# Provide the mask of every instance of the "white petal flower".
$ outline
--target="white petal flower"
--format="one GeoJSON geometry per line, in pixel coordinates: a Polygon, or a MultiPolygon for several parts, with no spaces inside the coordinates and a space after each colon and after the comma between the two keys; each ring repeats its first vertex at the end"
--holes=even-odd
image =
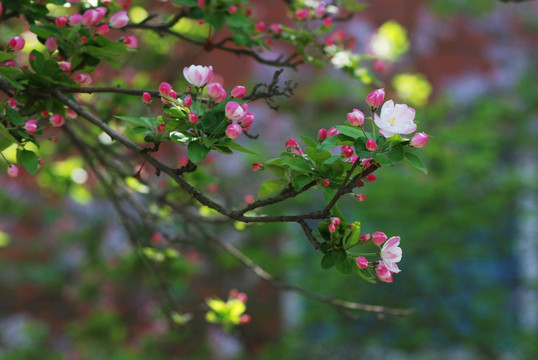
{"type": "Polygon", "coordinates": [[[380,254],[386,268],[393,273],[401,272],[396,263],[400,261],[402,257],[402,250],[399,246],[400,238],[399,236],[395,236],[388,239],[384,244],[381,250],[380,254]]]}
{"type": "Polygon", "coordinates": [[[404,104],[395,104],[391,99],[382,105],[380,116],[374,113],[374,119],[375,123],[379,128],[381,134],[387,138],[392,136],[395,134],[409,134],[415,131],[417,127],[413,121],[415,116],[415,110],[404,104]]]}

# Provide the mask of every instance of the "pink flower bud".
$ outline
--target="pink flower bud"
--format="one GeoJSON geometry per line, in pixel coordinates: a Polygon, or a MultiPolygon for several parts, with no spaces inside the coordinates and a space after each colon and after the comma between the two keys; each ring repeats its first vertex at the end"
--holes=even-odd
{"type": "Polygon", "coordinates": [[[361,167],[362,165],[364,169],[367,169],[371,165],[373,158],[366,158],[361,160],[361,167]]]}
{"type": "Polygon", "coordinates": [[[226,104],[225,109],[225,114],[228,119],[233,120],[238,120],[242,118],[244,116],[245,112],[241,106],[236,102],[232,101],[230,101],[226,104]]]}
{"type": "Polygon", "coordinates": [[[342,133],[334,127],[332,127],[328,129],[327,133],[327,137],[331,137],[342,133]]]}
{"type": "Polygon", "coordinates": [[[148,105],[152,102],[152,98],[150,94],[147,92],[143,92],[142,98],[142,102],[147,105],[148,105]]]}
{"type": "Polygon", "coordinates": [[[198,0],[198,6],[201,7],[205,6],[205,0],[198,0]]]}
{"type": "Polygon", "coordinates": [[[157,127],[158,134],[159,133],[163,133],[166,129],[166,124],[164,123],[160,124],[157,127]]]}
{"type": "Polygon", "coordinates": [[[377,231],[372,234],[372,242],[377,246],[381,246],[387,239],[387,237],[385,233],[377,231]]]}
{"type": "Polygon", "coordinates": [[[249,110],[249,106],[248,103],[243,103],[240,105],[244,111],[245,112],[247,112],[249,110]]]}
{"type": "Polygon", "coordinates": [[[298,21],[301,21],[305,19],[310,18],[310,11],[307,9],[301,9],[295,11],[295,15],[298,21]]]}
{"type": "Polygon", "coordinates": [[[121,28],[125,26],[129,23],[130,20],[128,16],[126,11],[120,11],[112,16],[109,21],[110,27],[115,28],[121,28]]]}
{"type": "Polygon", "coordinates": [[[320,4],[314,9],[314,13],[316,17],[320,18],[324,16],[326,12],[326,8],[325,5],[321,4],[320,4]]]}
{"type": "Polygon", "coordinates": [[[47,50],[49,53],[53,53],[58,47],[58,41],[57,39],[53,37],[50,37],[46,39],[45,46],[47,50]]]}
{"type": "Polygon", "coordinates": [[[180,167],[182,167],[187,166],[189,162],[189,158],[186,156],[181,156],[179,159],[179,163],[180,167]]]}
{"type": "Polygon", "coordinates": [[[73,27],[82,21],[82,15],[78,13],[76,13],[69,16],[69,22],[73,27]]]}
{"type": "Polygon", "coordinates": [[[81,36],[80,40],[81,40],[82,43],[86,43],[87,41],[87,37],[85,36],[81,36]]]}
{"type": "Polygon", "coordinates": [[[169,96],[174,99],[177,99],[177,93],[173,90],[171,90],[169,96]]]}
{"type": "Polygon", "coordinates": [[[330,221],[331,223],[337,225],[335,226],[340,226],[341,224],[341,219],[338,217],[330,217],[330,221]]]}
{"type": "Polygon", "coordinates": [[[318,130],[318,134],[317,137],[320,142],[324,140],[327,136],[327,130],[324,128],[322,128],[318,130]]]}
{"type": "Polygon", "coordinates": [[[55,23],[57,27],[61,28],[65,27],[67,23],[70,20],[65,16],[59,16],[59,17],[55,19],[55,23]]]}
{"type": "Polygon", "coordinates": [[[332,25],[333,19],[331,17],[327,17],[323,19],[322,23],[324,27],[329,27],[332,25]]]}
{"type": "Polygon", "coordinates": [[[18,176],[19,170],[18,166],[12,163],[8,169],[7,173],[9,177],[14,178],[18,176]]]}
{"type": "Polygon", "coordinates": [[[96,28],[96,33],[102,36],[106,35],[110,30],[108,25],[107,24],[103,24],[96,28]]]}
{"type": "Polygon", "coordinates": [[[64,71],[70,71],[72,67],[72,66],[71,62],[67,61],[61,61],[59,64],[60,69],[64,71]]]}
{"type": "Polygon", "coordinates": [[[237,86],[233,88],[231,92],[231,96],[235,98],[241,98],[245,96],[246,94],[246,88],[243,86],[237,86]]]}
{"type": "Polygon", "coordinates": [[[334,223],[330,223],[328,226],[328,230],[331,234],[332,233],[336,232],[336,225],[334,223]]]}
{"type": "Polygon", "coordinates": [[[330,181],[327,179],[325,179],[322,184],[326,187],[330,185],[330,181]]]}
{"type": "Polygon", "coordinates": [[[253,171],[260,171],[265,169],[263,165],[259,162],[256,162],[252,164],[252,167],[253,171]]]}
{"type": "Polygon", "coordinates": [[[248,195],[245,195],[244,199],[245,203],[249,205],[253,203],[255,200],[255,199],[252,195],[246,194],[248,195]]]}
{"type": "Polygon", "coordinates": [[[232,14],[236,12],[237,12],[238,8],[237,6],[233,5],[229,7],[228,10],[229,13],[232,14]]]}
{"type": "Polygon", "coordinates": [[[366,233],[360,236],[360,240],[362,243],[366,243],[371,239],[371,235],[366,233]]]}
{"type": "Polygon", "coordinates": [[[183,99],[183,105],[187,107],[190,107],[191,106],[193,102],[192,98],[188,95],[183,99]]]}
{"type": "Polygon", "coordinates": [[[37,130],[37,120],[32,120],[34,119],[30,120],[29,120],[24,123],[23,127],[28,134],[34,134],[37,130]]]}
{"type": "Polygon", "coordinates": [[[348,159],[349,163],[353,163],[352,164],[356,162],[359,158],[357,155],[353,155],[348,159]]]}
{"type": "Polygon", "coordinates": [[[247,295],[245,293],[241,292],[237,294],[235,298],[238,300],[239,300],[244,303],[246,303],[248,299],[247,295]]]}
{"type": "MultiPolygon", "coordinates": [[[[6,67],[15,67],[16,65],[16,64],[13,60],[9,60],[4,63],[5,68],[6,67]]],[[[30,57],[34,55],[32,54],[30,54],[30,57]]]]}
{"type": "Polygon", "coordinates": [[[69,118],[73,120],[77,118],[78,114],[72,109],[71,108],[67,108],[66,110],[66,114],[69,118]]]}
{"type": "Polygon", "coordinates": [[[50,122],[53,127],[59,127],[65,124],[65,121],[62,115],[58,114],[55,114],[50,117],[50,122]]]}
{"type": "Polygon", "coordinates": [[[366,99],[366,103],[370,106],[373,111],[382,105],[385,96],[385,92],[384,88],[380,88],[371,92],[371,93],[367,95],[366,99]]]}
{"type": "Polygon", "coordinates": [[[418,148],[420,148],[424,147],[427,142],[429,137],[425,132],[420,132],[422,133],[417,133],[415,134],[410,142],[410,146],[418,148]]]}
{"type": "Polygon", "coordinates": [[[41,114],[41,116],[45,117],[49,116],[49,115],[48,111],[44,110],[43,110],[41,114]]]}
{"type": "Polygon", "coordinates": [[[365,269],[367,268],[369,263],[368,262],[366,258],[362,256],[361,256],[357,258],[356,261],[357,266],[361,269],[365,269]]]}
{"type": "Polygon", "coordinates": [[[123,40],[124,44],[129,48],[136,49],[138,46],[138,39],[134,36],[126,36],[123,40]]]}
{"type": "Polygon", "coordinates": [[[376,151],[377,147],[377,143],[372,139],[368,139],[366,143],[366,149],[370,151],[376,151]]]}
{"type": "Polygon", "coordinates": [[[159,90],[160,94],[164,95],[169,96],[172,89],[172,86],[168,83],[166,82],[162,82],[159,87],[159,90]]]}
{"type": "Polygon", "coordinates": [[[19,51],[23,49],[25,45],[25,39],[19,36],[13,36],[8,42],[8,46],[14,50],[15,51],[19,51]]]}
{"type": "Polygon", "coordinates": [[[240,125],[236,124],[237,123],[233,123],[228,125],[225,131],[226,136],[232,139],[234,139],[239,136],[242,132],[243,131],[240,125]]]}
{"type": "Polygon", "coordinates": [[[376,59],[373,64],[374,70],[380,73],[384,72],[386,69],[386,64],[382,61],[380,59],[376,59]]]}
{"type": "Polygon", "coordinates": [[[2,15],[3,11],[3,6],[1,2],[0,3],[0,17],[2,15]]]}
{"type": "Polygon", "coordinates": [[[187,115],[188,119],[191,123],[196,124],[198,121],[198,116],[192,112],[187,115]]]}
{"type": "Polygon", "coordinates": [[[278,35],[280,35],[283,31],[282,27],[278,24],[273,24],[271,25],[270,26],[270,30],[274,33],[278,35]]]}
{"type": "Polygon", "coordinates": [[[88,9],[82,16],[82,24],[87,27],[92,26],[99,22],[102,17],[101,17],[99,12],[95,9],[88,9]]]}
{"type": "Polygon", "coordinates": [[[40,169],[45,163],[44,159],[41,157],[39,157],[38,160],[38,169],[40,169]]]}
{"type": "Polygon", "coordinates": [[[258,32],[264,32],[266,28],[266,24],[262,21],[258,22],[255,26],[255,30],[258,32]]]}
{"type": "Polygon", "coordinates": [[[251,315],[247,314],[244,314],[240,316],[240,323],[238,324],[243,325],[249,323],[252,319],[251,315]]]}
{"type": "Polygon", "coordinates": [[[366,197],[364,194],[354,194],[355,199],[356,199],[361,202],[365,201],[366,197]]]}
{"type": "Polygon", "coordinates": [[[373,174],[369,174],[369,176],[368,174],[365,180],[368,182],[372,182],[376,180],[377,178],[377,176],[373,174]]]}
{"type": "Polygon", "coordinates": [[[11,98],[7,100],[7,104],[10,108],[15,109],[16,109],[18,104],[15,98],[11,98]]]}
{"type": "Polygon", "coordinates": [[[250,129],[252,122],[253,124],[254,119],[254,115],[252,112],[248,112],[246,113],[245,113],[244,117],[238,121],[243,129],[245,131],[251,130],[250,129]]]}
{"type": "Polygon", "coordinates": [[[376,274],[380,281],[391,283],[393,282],[392,274],[386,267],[383,262],[384,261],[380,261],[378,266],[376,269],[376,274]]]}
{"type": "Polygon", "coordinates": [[[183,74],[186,80],[191,84],[197,87],[202,87],[206,84],[213,80],[214,75],[213,73],[212,66],[191,65],[188,67],[184,67],[183,74]]]}
{"type": "Polygon", "coordinates": [[[349,158],[353,155],[354,151],[353,147],[350,145],[343,145],[341,148],[341,152],[344,157],[349,158]]]}
{"type": "Polygon", "coordinates": [[[216,82],[209,84],[207,87],[207,92],[210,97],[214,99],[215,99],[219,98],[221,94],[221,90],[223,90],[223,88],[221,84],[217,82],[216,82]]]}
{"type": "Polygon", "coordinates": [[[91,84],[93,80],[91,76],[88,74],[84,73],[80,73],[75,76],[74,80],[80,84],[78,85],[89,85],[91,84]]]}
{"type": "Polygon", "coordinates": [[[359,127],[363,125],[364,121],[365,118],[364,113],[357,109],[353,109],[353,112],[347,114],[346,116],[351,125],[359,127]]]}
{"type": "Polygon", "coordinates": [[[285,147],[288,149],[293,148],[297,149],[298,148],[298,144],[296,140],[292,138],[289,138],[285,143],[285,147]]]}

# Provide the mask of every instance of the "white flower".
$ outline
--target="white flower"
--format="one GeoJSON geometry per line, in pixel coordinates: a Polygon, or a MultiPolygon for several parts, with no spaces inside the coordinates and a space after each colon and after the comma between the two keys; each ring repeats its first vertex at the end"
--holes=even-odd
{"type": "Polygon", "coordinates": [[[376,125],[380,128],[380,132],[384,137],[388,138],[395,134],[409,134],[415,131],[417,127],[413,121],[415,116],[415,110],[404,104],[395,104],[391,99],[383,104],[380,115],[374,114],[374,120],[376,125]]]}
{"type": "Polygon", "coordinates": [[[400,238],[399,236],[393,236],[386,241],[383,246],[380,253],[381,258],[386,268],[393,273],[401,272],[396,263],[400,261],[402,257],[402,250],[399,246],[400,238]]]}
{"type": "Polygon", "coordinates": [[[213,73],[212,66],[207,67],[199,65],[190,65],[189,67],[185,67],[183,71],[184,76],[187,81],[193,85],[197,87],[202,87],[213,79],[214,75],[213,73]]]}

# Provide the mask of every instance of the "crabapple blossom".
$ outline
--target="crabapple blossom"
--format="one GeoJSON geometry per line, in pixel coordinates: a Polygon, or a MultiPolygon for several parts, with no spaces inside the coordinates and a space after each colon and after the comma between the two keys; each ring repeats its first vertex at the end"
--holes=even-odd
{"type": "Polygon", "coordinates": [[[102,36],[106,35],[110,30],[109,25],[105,24],[98,26],[96,30],[96,33],[102,36]]]}
{"type": "Polygon", "coordinates": [[[11,98],[7,100],[7,103],[9,107],[13,109],[17,109],[17,106],[18,104],[15,98],[11,98]]]}
{"type": "Polygon", "coordinates": [[[354,151],[352,146],[350,145],[343,145],[341,149],[341,152],[344,157],[349,158],[352,156],[354,151]]]}
{"type": "Polygon", "coordinates": [[[356,262],[357,266],[361,269],[366,269],[368,266],[368,261],[365,257],[361,256],[360,256],[356,258],[356,262]]]}
{"type": "Polygon", "coordinates": [[[201,7],[205,6],[205,0],[198,0],[198,6],[201,7]]]}
{"type": "Polygon", "coordinates": [[[366,243],[371,239],[371,235],[367,233],[360,235],[360,240],[362,243],[366,243]]]}
{"type": "Polygon", "coordinates": [[[367,95],[366,99],[366,103],[370,106],[373,111],[382,105],[385,96],[385,92],[384,88],[380,88],[373,91],[367,95]]]}
{"type": "Polygon", "coordinates": [[[366,149],[370,151],[376,151],[377,149],[377,143],[372,139],[368,139],[366,143],[366,149]]]}
{"type": "Polygon", "coordinates": [[[255,30],[259,32],[264,32],[266,28],[266,24],[262,21],[258,22],[255,26],[255,30]]]}
{"type": "Polygon", "coordinates": [[[369,168],[371,166],[373,159],[374,158],[366,158],[361,160],[361,166],[365,169],[369,168]]]}
{"type": "Polygon", "coordinates": [[[158,133],[162,133],[164,132],[166,128],[166,124],[164,123],[160,124],[157,127],[157,131],[158,133]]]}
{"type": "Polygon", "coordinates": [[[418,148],[420,148],[424,147],[427,142],[429,137],[425,132],[420,132],[422,133],[416,133],[413,137],[410,142],[410,146],[418,148]]]}
{"type": "Polygon", "coordinates": [[[59,127],[65,124],[65,121],[62,115],[60,114],[55,114],[50,117],[50,122],[53,127],[59,127]]]}
{"type": "Polygon", "coordinates": [[[88,74],[84,73],[80,73],[75,76],[74,80],[80,84],[81,85],[89,85],[91,84],[93,80],[91,76],[88,74]]]}
{"type": "Polygon", "coordinates": [[[69,118],[74,120],[75,119],[76,119],[78,115],[77,114],[73,109],[69,108],[67,109],[66,110],[66,114],[69,118]]]}
{"type": "Polygon", "coordinates": [[[53,37],[49,37],[45,42],[45,46],[48,52],[53,53],[58,47],[58,41],[57,39],[53,37]]]}
{"type": "Polygon", "coordinates": [[[329,27],[332,25],[333,19],[331,17],[327,17],[323,19],[322,23],[324,27],[329,27]]]}
{"type": "Polygon", "coordinates": [[[244,117],[238,121],[243,129],[243,130],[247,131],[250,130],[251,124],[253,123],[254,119],[254,115],[252,112],[248,112],[246,113],[245,113],[244,117]]]}
{"type": "Polygon", "coordinates": [[[331,223],[337,225],[335,226],[340,226],[341,224],[341,219],[338,217],[331,217],[330,220],[331,223]]]}
{"type": "Polygon", "coordinates": [[[318,136],[317,134],[318,141],[323,141],[327,136],[327,130],[324,128],[322,128],[318,130],[318,136]]]}
{"type": "Polygon", "coordinates": [[[354,196],[357,200],[361,202],[365,201],[366,197],[364,194],[354,194],[354,196]]]}
{"type": "Polygon", "coordinates": [[[377,246],[381,246],[387,239],[387,237],[385,233],[377,231],[372,234],[372,242],[377,246]]]}
{"type": "Polygon", "coordinates": [[[231,94],[231,96],[235,98],[241,98],[245,96],[246,94],[246,88],[243,86],[236,86],[232,89],[231,94]]]}
{"type": "Polygon", "coordinates": [[[365,180],[368,182],[372,182],[376,180],[377,180],[377,176],[373,174],[369,174],[369,176],[368,174],[365,180]]]}
{"type": "Polygon", "coordinates": [[[273,24],[271,25],[270,26],[270,30],[274,33],[278,35],[280,35],[283,31],[282,27],[278,24],[273,24]]]}
{"type": "Polygon", "coordinates": [[[142,98],[142,102],[147,105],[149,105],[151,103],[152,99],[151,95],[147,92],[143,92],[142,98]]]}
{"type": "Polygon", "coordinates": [[[330,181],[327,179],[325,179],[322,184],[326,187],[330,185],[330,181]]]}
{"type": "Polygon", "coordinates": [[[192,98],[188,95],[183,99],[183,105],[187,107],[190,107],[191,106],[193,102],[192,98]]]}
{"type": "Polygon", "coordinates": [[[112,16],[109,21],[110,27],[115,28],[121,28],[125,26],[129,23],[130,20],[128,15],[126,11],[120,11],[112,16]]]}
{"type": "Polygon", "coordinates": [[[319,4],[314,10],[314,12],[315,16],[320,18],[325,15],[326,11],[326,9],[325,5],[321,4],[319,4]]]}
{"type": "Polygon", "coordinates": [[[61,61],[59,64],[60,69],[64,71],[70,71],[72,66],[71,62],[69,61],[61,61]]]}
{"type": "Polygon", "coordinates": [[[310,17],[310,11],[307,9],[301,9],[295,11],[295,15],[298,21],[301,21],[310,17]]]}
{"type": "Polygon", "coordinates": [[[82,21],[82,15],[78,13],[76,13],[69,16],[69,22],[73,27],[82,21]]]}
{"type": "Polygon", "coordinates": [[[187,115],[188,119],[191,123],[196,124],[198,121],[198,116],[192,112],[187,115]]]}
{"type": "Polygon", "coordinates": [[[253,171],[259,171],[264,170],[264,166],[259,162],[256,162],[252,164],[252,167],[253,171]]]}
{"type": "Polygon", "coordinates": [[[334,127],[329,128],[327,132],[327,137],[331,137],[342,133],[338,130],[333,126],[334,127]]]}
{"type": "Polygon", "coordinates": [[[253,203],[255,200],[255,199],[252,195],[246,194],[248,195],[245,195],[244,199],[245,203],[249,205],[253,203]]]}
{"type": "Polygon", "coordinates": [[[138,46],[138,39],[134,36],[126,36],[123,40],[124,44],[129,48],[136,49],[138,46]]]}
{"type": "Polygon", "coordinates": [[[191,65],[188,67],[184,67],[183,72],[184,77],[188,82],[196,87],[202,87],[213,79],[214,76],[212,66],[191,65]]]}
{"type": "Polygon", "coordinates": [[[379,261],[378,266],[376,268],[376,274],[380,281],[391,283],[393,282],[392,274],[388,268],[385,265],[383,261],[379,261]]]}
{"type": "Polygon", "coordinates": [[[220,83],[216,82],[215,82],[208,85],[207,90],[208,95],[215,100],[215,99],[219,98],[223,89],[223,87],[220,83]]]}
{"type": "Polygon", "coordinates": [[[24,123],[23,127],[28,134],[34,134],[37,130],[37,120],[31,119],[33,120],[29,120],[24,123]]]}
{"type": "Polygon", "coordinates": [[[14,50],[15,51],[19,51],[23,49],[25,45],[25,39],[19,36],[13,36],[8,42],[8,46],[14,50]]]}
{"type": "Polygon", "coordinates": [[[245,114],[245,110],[238,103],[233,101],[230,101],[226,104],[225,109],[225,117],[233,121],[234,120],[238,120],[242,118],[245,114]]]}
{"type": "Polygon", "coordinates": [[[242,314],[240,317],[240,323],[238,324],[243,325],[249,323],[252,319],[251,315],[247,314],[242,314]]]}
{"type": "Polygon", "coordinates": [[[12,163],[8,169],[7,173],[9,177],[14,178],[18,176],[19,170],[18,166],[12,163]]]}
{"type": "Polygon", "coordinates": [[[388,100],[381,108],[380,116],[374,113],[374,122],[379,127],[379,131],[384,137],[388,138],[396,134],[409,134],[415,131],[417,127],[413,121],[415,116],[415,110],[404,104],[395,104],[392,100],[388,100]]]}
{"type": "Polygon", "coordinates": [[[55,19],[55,23],[57,27],[61,28],[65,27],[65,26],[69,20],[66,16],[59,16],[59,17],[55,19]]]}
{"type": "Polygon", "coordinates": [[[241,127],[241,126],[236,123],[233,123],[228,125],[225,131],[226,136],[232,139],[234,139],[239,136],[242,132],[243,131],[241,127]]]}
{"type": "Polygon", "coordinates": [[[365,118],[364,113],[357,109],[352,109],[354,110],[350,113],[346,113],[348,114],[346,116],[351,125],[356,126],[362,126],[365,118]]]}
{"type": "Polygon", "coordinates": [[[159,87],[159,90],[160,94],[164,95],[169,96],[172,89],[172,86],[168,83],[166,82],[162,82],[159,87]]]}
{"type": "Polygon", "coordinates": [[[236,12],[237,12],[238,8],[237,6],[233,5],[229,7],[228,10],[229,13],[232,14],[236,12]]]}
{"type": "Polygon", "coordinates": [[[298,148],[298,144],[296,140],[293,138],[291,138],[286,141],[285,146],[287,149],[292,148],[298,148]]]}
{"type": "Polygon", "coordinates": [[[100,12],[95,9],[89,9],[82,15],[82,19],[81,20],[83,25],[87,27],[89,26],[93,26],[94,25],[102,19],[100,12]]]}
{"type": "Polygon", "coordinates": [[[352,164],[356,162],[359,158],[357,155],[354,155],[352,156],[348,159],[349,163],[353,163],[352,164]]]}
{"type": "Polygon", "coordinates": [[[328,226],[328,230],[331,234],[332,233],[336,232],[336,225],[334,223],[330,223],[328,226]]]}
{"type": "Polygon", "coordinates": [[[400,240],[400,236],[393,236],[387,240],[381,249],[380,254],[382,260],[383,260],[384,264],[389,271],[393,273],[397,273],[401,271],[400,270],[396,263],[400,261],[402,257],[402,250],[399,246],[400,240]]]}

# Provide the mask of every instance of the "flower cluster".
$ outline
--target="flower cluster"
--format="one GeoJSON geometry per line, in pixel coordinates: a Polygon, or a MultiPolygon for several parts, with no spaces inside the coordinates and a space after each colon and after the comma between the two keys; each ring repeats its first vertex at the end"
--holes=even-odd
{"type": "Polygon", "coordinates": [[[361,237],[362,242],[365,243],[370,241],[380,248],[379,254],[380,260],[371,263],[363,256],[358,256],[355,261],[359,269],[367,269],[370,267],[375,270],[377,276],[382,282],[393,283],[392,274],[400,272],[397,263],[402,259],[402,250],[399,246],[400,240],[400,236],[394,236],[388,239],[385,233],[381,232],[374,232],[372,235],[368,234],[363,234],[361,237]]]}

